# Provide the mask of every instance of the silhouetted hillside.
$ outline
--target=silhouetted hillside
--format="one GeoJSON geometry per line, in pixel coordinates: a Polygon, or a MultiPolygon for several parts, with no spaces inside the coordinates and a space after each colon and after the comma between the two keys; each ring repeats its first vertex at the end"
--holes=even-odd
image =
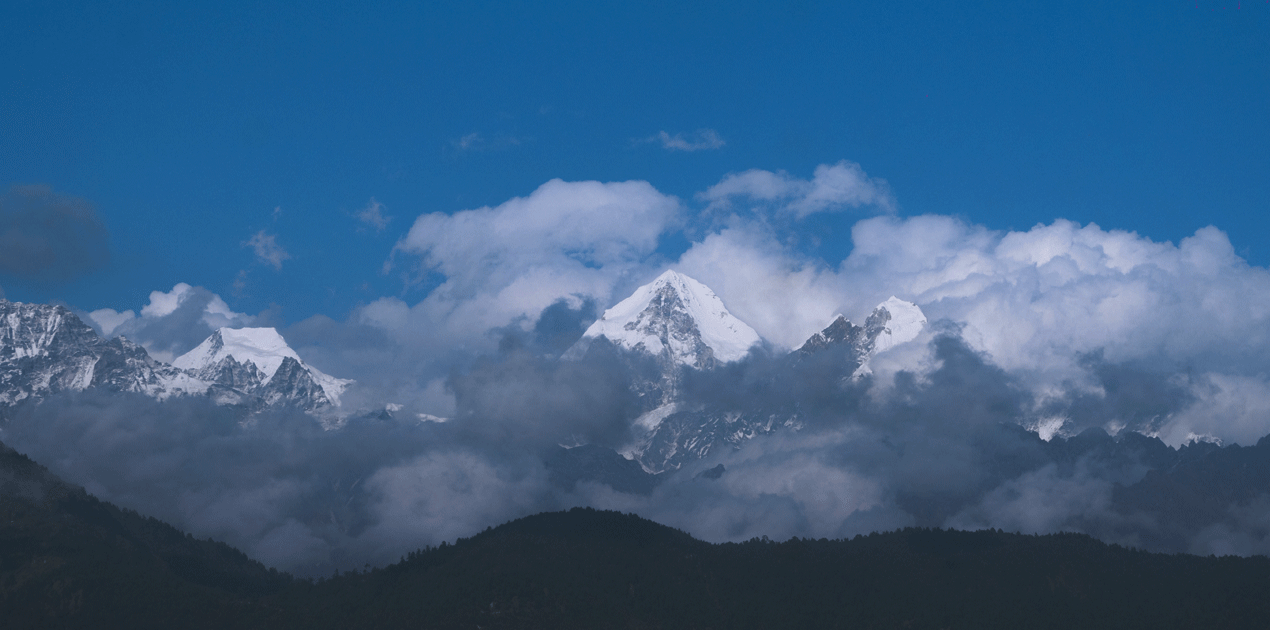
{"type": "Polygon", "coordinates": [[[969,532],[912,529],[845,540],[753,541],[715,546],[633,515],[578,509],[523,518],[450,545],[419,551],[395,565],[366,574],[348,575],[319,584],[305,598],[303,625],[337,627],[629,628],[1201,628],[1259,628],[1270,622],[1270,562],[1265,558],[1216,558],[1155,554],[1107,545],[1080,534],[1029,536],[992,531],[969,532]]]}
{"type": "Polygon", "coordinates": [[[8,628],[69,627],[119,627],[142,628],[203,627],[216,628],[242,624],[262,596],[273,593],[292,581],[290,577],[267,568],[230,546],[210,541],[197,540],[164,523],[103,502],[55,477],[41,466],[0,443],[0,616],[8,628]]]}
{"type": "MultiPolygon", "coordinates": [[[[418,550],[392,566],[310,583],[273,572],[223,544],[196,540],[158,521],[121,510],[57,479],[36,463],[6,448],[0,448],[0,614],[7,627],[513,628],[1264,628],[1270,621],[1270,559],[1154,554],[1102,543],[1079,534],[1032,536],[992,531],[964,532],[917,528],[844,540],[766,540],[714,545],[634,515],[580,508],[522,518],[448,545],[418,550]]],[[[1200,457],[1170,473],[1164,492],[1189,492],[1188,484],[1212,474],[1244,474],[1250,463],[1200,457]]]]}

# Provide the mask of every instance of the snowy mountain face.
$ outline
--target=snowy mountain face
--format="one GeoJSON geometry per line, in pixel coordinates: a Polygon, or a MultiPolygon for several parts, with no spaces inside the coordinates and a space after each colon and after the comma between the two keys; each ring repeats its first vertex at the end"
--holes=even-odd
{"type": "Polygon", "coordinates": [[[585,331],[582,339],[571,353],[577,355],[593,338],[604,337],[618,347],[654,355],[671,364],[703,369],[742,358],[760,341],[759,335],[750,327],[727,311],[722,302],[709,288],[693,279],[673,271],[667,271],[651,283],[640,287],[632,295],[608,310],[585,331]]]}
{"type": "Polygon", "coordinates": [[[312,411],[339,404],[341,394],[352,381],[331,377],[305,364],[273,328],[222,328],[214,333],[198,346],[173,361],[173,366],[200,379],[230,390],[235,394],[242,393],[261,397],[268,406],[288,404],[312,411]]]}
{"type": "Polygon", "coordinates": [[[158,398],[189,393],[201,393],[207,386],[181,371],[151,359],[144,349],[123,338],[104,340],[70,311],[60,306],[15,303],[0,299],[0,405],[8,406],[29,398],[41,398],[49,394],[98,387],[110,390],[143,393],[158,398]]]}
{"type": "Polygon", "coordinates": [[[877,307],[866,320],[864,326],[856,326],[840,314],[828,327],[809,338],[793,355],[799,357],[808,357],[824,351],[846,352],[856,364],[855,376],[867,371],[868,359],[875,354],[912,340],[919,335],[927,320],[917,305],[892,297],[877,307]]]}
{"type": "Polygon", "coordinates": [[[273,329],[222,329],[171,365],[154,360],[144,349],[122,337],[105,341],[70,311],[60,306],[15,303],[0,299],[0,407],[12,405],[28,399],[38,400],[55,393],[98,388],[113,391],[141,393],[159,399],[183,395],[207,395],[220,404],[232,404],[255,412],[266,407],[289,406],[312,412],[327,412],[339,404],[339,395],[352,381],[334,378],[304,364],[273,329]]]}
{"type": "MultiPolygon", "coordinates": [[[[688,408],[676,401],[672,400],[636,419],[636,425],[647,432],[624,453],[637,460],[646,471],[654,473],[677,469],[686,463],[704,458],[719,448],[738,448],[744,441],[781,430],[797,430],[804,425],[797,405],[791,404],[771,409],[732,409],[688,408]]],[[[844,382],[868,373],[868,361],[874,355],[916,338],[926,323],[926,318],[916,305],[892,297],[878,306],[866,320],[864,326],[856,326],[841,315],[822,331],[815,334],[785,358],[784,378],[795,378],[800,366],[814,360],[837,367],[844,382]]]]}

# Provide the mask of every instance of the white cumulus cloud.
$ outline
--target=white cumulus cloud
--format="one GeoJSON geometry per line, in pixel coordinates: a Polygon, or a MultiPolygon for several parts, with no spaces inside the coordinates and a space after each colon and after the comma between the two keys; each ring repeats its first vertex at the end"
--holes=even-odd
{"type": "Polygon", "coordinates": [[[192,348],[217,329],[224,327],[240,327],[250,325],[255,318],[244,313],[235,313],[221,297],[204,288],[178,282],[170,291],[152,291],[147,303],[140,308],[140,315],[130,309],[120,312],[110,309],[99,309],[86,314],[88,323],[107,336],[123,336],[143,346],[156,359],[168,362],[192,348]]]}
{"type": "Polygon", "coordinates": [[[699,198],[709,203],[710,209],[727,208],[738,198],[773,205],[800,218],[814,213],[849,208],[872,207],[885,212],[895,211],[895,201],[885,180],[869,177],[858,164],[844,160],[832,165],[822,164],[816,168],[811,180],[798,179],[783,171],[775,172],[755,169],[728,175],[721,181],[700,194],[699,198]]]}
{"type": "Polygon", "coordinates": [[[396,246],[396,252],[417,256],[425,269],[442,274],[446,280],[419,303],[410,307],[398,298],[383,298],[364,307],[358,314],[362,321],[416,336],[422,335],[460,343],[479,342],[491,327],[503,326],[520,317],[535,317],[546,307],[562,297],[593,296],[607,302],[616,286],[643,264],[655,250],[660,237],[679,216],[680,202],[659,192],[646,182],[567,182],[552,179],[527,196],[514,198],[496,206],[461,211],[453,214],[433,213],[418,217],[409,232],[396,246]]]}

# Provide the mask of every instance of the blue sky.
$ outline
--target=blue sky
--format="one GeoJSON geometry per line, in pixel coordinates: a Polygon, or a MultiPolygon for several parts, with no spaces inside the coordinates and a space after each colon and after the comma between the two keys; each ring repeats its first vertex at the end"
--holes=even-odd
{"type": "MultiPolygon", "coordinates": [[[[319,313],[341,320],[359,306],[387,295],[417,303],[439,279],[411,285],[382,266],[418,215],[498,205],[552,180],[644,181],[684,202],[691,222],[705,204],[695,197],[730,173],[761,168],[808,180],[817,166],[848,159],[889,184],[901,216],[944,213],[993,230],[1021,229],[1063,218],[1175,243],[1209,223],[1227,232],[1236,251],[1255,266],[1270,263],[1270,116],[1270,2],[1192,2],[934,3],[613,4],[609,3],[390,5],[219,3],[204,5],[7,2],[0,15],[0,185],[42,184],[92,204],[109,233],[110,263],[62,281],[0,274],[0,286],[11,300],[66,302],[79,308],[139,309],[150,292],[185,282],[219,293],[236,310],[254,314],[277,304],[273,320],[289,324],[319,313]],[[276,269],[248,244],[261,231],[288,255],[276,269]],[[374,199],[391,219],[382,230],[356,218],[374,199]],[[667,149],[662,134],[703,145],[699,151],[667,149]]],[[[833,266],[850,252],[849,229],[863,214],[843,211],[788,226],[806,253],[833,266]]],[[[659,251],[673,260],[701,231],[664,233],[659,251]]]]}

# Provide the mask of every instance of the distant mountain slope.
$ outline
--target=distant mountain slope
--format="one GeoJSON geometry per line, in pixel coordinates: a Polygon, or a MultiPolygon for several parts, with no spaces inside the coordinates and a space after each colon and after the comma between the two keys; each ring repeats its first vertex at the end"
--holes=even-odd
{"type": "MultiPolygon", "coordinates": [[[[721,300],[708,286],[670,269],[613,306],[587,328],[581,339],[564,354],[565,359],[578,359],[592,351],[617,352],[631,362],[631,390],[641,398],[641,413],[633,422],[637,437],[622,450],[650,473],[659,473],[676,469],[722,448],[735,448],[754,437],[804,426],[796,404],[759,408],[729,408],[689,403],[684,400],[683,385],[692,372],[710,372],[734,365],[762,343],[757,332],[728,311],[721,300]],[[653,360],[658,366],[657,374],[647,374],[634,367],[638,360],[653,360]]],[[[915,304],[892,297],[877,306],[861,327],[841,316],[785,358],[782,371],[792,374],[799,367],[834,365],[842,379],[869,373],[868,361],[874,355],[915,339],[927,324],[926,317],[915,304]]]]}
{"type": "Polygon", "coordinates": [[[352,381],[332,377],[304,363],[274,328],[220,328],[198,346],[173,361],[172,365],[207,381],[221,383],[227,374],[234,376],[244,391],[260,391],[268,403],[287,398],[303,407],[306,402],[314,406],[339,405],[340,395],[352,381]],[[296,391],[304,391],[306,395],[286,395],[296,391]]]}
{"type": "Polygon", "coordinates": [[[254,601],[287,586],[292,578],[273,571],[223,543],[197,540],[157,520],[120,509],[58,479],[41,466],[0,443],[0,617],[7,628],[65,627],[70,628],[209,628],[240,627],[265,614],[254,601]]]}

